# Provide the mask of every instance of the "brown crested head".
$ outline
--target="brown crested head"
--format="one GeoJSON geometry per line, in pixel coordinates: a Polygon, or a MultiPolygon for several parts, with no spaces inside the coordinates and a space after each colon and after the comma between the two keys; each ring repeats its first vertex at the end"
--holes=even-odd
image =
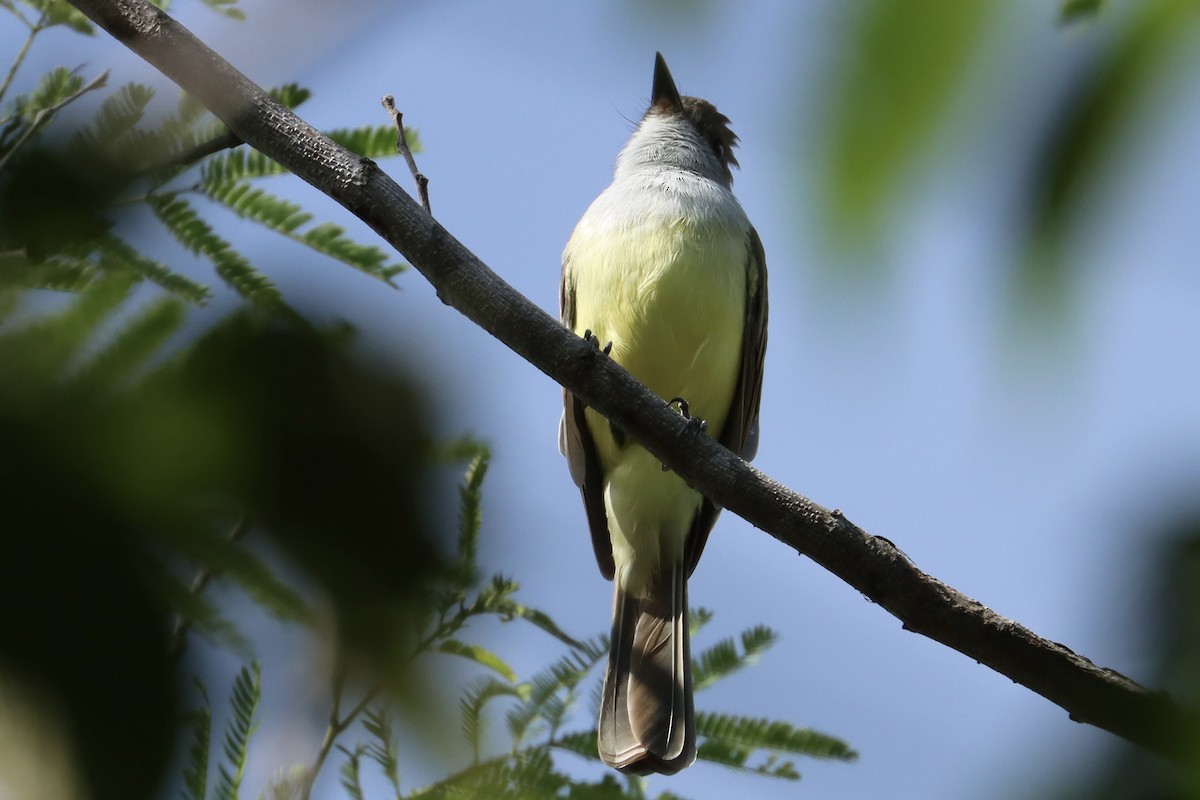
{"type": "Polygon", "coordinates": [[[688,119],[708,143],[728,174],[730,166],[738,166],[738,161],[733,154],[738,138],[729,127],[730,120],[711,103],[702,99],[688,96],[681,96],[661,53],[656,53],[654,76],[651,97],[651,111],[672,114],[679,114],[688,119]]]}

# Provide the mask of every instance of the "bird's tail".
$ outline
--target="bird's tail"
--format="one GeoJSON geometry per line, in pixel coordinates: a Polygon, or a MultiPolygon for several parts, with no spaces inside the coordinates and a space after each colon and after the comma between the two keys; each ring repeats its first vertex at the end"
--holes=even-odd
{"type": "Polygon", "coordinates": [[[625,592],[618,578],[615,591],[610,653],[601,702],[599,728],[599,751],[603,762],[622,771],[641,775],[652,773],[673,774],[690,765],[696,757],[694,712],[687,610],[686,570],[679,562],[654,578],[644,596],[636,597],[625,592]]]}

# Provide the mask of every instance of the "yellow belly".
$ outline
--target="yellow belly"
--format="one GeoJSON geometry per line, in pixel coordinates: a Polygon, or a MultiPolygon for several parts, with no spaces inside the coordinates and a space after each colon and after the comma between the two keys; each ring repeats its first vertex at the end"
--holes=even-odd
{"type": "MultiPolygon", "coordinates": [[[[575,331],[580,334],[589,328],[602,345],[612,342],[611,357],[666,401],[680,396],[688,402],[691,415],[708,421],[708,433],[716,438],[723,429],[740,368],[746,291],[746,246],[743,234],[733,231],[644,226],[656,232],[649,235],[627,230],[614,237],[577,230],[568,248],[570,273],[575,289],[575,331]]],[[[619,448],[607,421],[589,408],[586,419],[606,478],[605,497],[618,577],[627,590],[638,590],[663,559],[678,560],[701,498],[672,472],[663,472],[661,464],[632,441],[619,448]]]]}

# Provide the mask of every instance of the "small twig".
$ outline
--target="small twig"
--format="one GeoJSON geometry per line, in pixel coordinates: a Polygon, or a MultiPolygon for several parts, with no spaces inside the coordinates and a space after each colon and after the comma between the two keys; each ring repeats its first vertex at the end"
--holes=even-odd
{"type": "Polygon", "coordinates": [[[231,132],[226,132],[207,141],[199,143],[162,163],[155,165],[153,169],[160,169],[178,166],[190,166],[201,159],[227,149],[232,149],[245,143],[241,138],[231,132]]]}
{"type": "Polygon", "coordinates": [[[416,183],[420,204],[425,211],[432,216],[428,190],[428,178],[419,172],[412,152],[408,144],[402,121],[402,113],[396,108],[392,94],[382,97],[381,103],[391,117],[397,130],[397,150],[405,159],[416,183]]]}
{"type": "Polygon", "coordinates": [[[0,159],[0,171],[4,168],[9,159],[36,131],[50,120],[61,109],[91,91],[101,88],[106,84],[109,72],[105,70],[70,96],[51,106],[39,110],[19,138],[13,145],[0,159]]]}
{"type": "Polygon", "coordinates": [[[299,800],[310,800],[312,789],[321,770],[339,735],[345,731],[358,717],[383,688],[381,683],[367,691],[363,698],[344,717],[340,716],[341,701],[346,677],[344,665],[340,664],[335,667],[332,683],[332,704],[327,728],[317,755],[307,771],[304,782],[298,793],[299,800]]]}
{"type": "MultiPolygon", "coordinates": [[[[169,659],[173,661],[181,657],[186,649],[187,645],[187,634],[191,627],[191,621],[179,613],[176,617],[169,639],[167,651],[169,659]]],[[[200,595],[215,576],[214,571],[207,567],[203,567],[196,574],[189,588],[189,592],[193,595],[200,595]]],[[[249,529],[249,517],[243,513],[239,518],[230,532],[228,538],[230,542],[237,542],[245,536],[249,529]]]]}
{"type": "Polygon", "coordinates": [[[49,11],[43,11],[35,23],[29,23],[20,12],[14,9],[14,13],[29,27],[29,33],[13,62],[0,89],[0,101],[3,99],[21,65],[28,54],[34,39],[44,28],[49,15],[49,11]]]}

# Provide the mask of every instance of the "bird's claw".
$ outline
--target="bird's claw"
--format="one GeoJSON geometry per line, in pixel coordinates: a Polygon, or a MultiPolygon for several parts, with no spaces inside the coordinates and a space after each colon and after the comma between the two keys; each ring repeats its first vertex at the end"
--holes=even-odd
{"type": "Polygon", "coordinates": [[[610,356],[613,345],[612,341],[610,341],[601,348],[599,338],[592,334],[591,329],[585,329],[582,338],[598,350],[599,350],[606,356],[610,356]]]}
{"type": "MultiPolygon", "coordinates": [[[[676,408],[680,414],[686,421],[686,430],[693,432],[706,433],[708,428],[708,424],[707,420],[691,416],[688,402],[683,397],[677,397],[667,402],[668,407],[676,408]]],[[[662,468],[664,472],[669,471],[669,468],[664,464],[662,468]]]]}

